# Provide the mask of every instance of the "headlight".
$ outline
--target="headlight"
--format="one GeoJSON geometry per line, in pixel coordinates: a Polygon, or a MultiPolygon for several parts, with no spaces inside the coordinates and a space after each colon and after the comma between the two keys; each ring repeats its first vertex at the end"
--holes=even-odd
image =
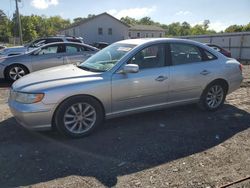
{"type": "Polygon", "coordinates": [[[43,99],[44,95],[43,93],[30,93],[16,92],[12,91],[11,93],[11,97],[12,99],[17,101],[18,102],[28,104],[40,102],[43,99]]]}

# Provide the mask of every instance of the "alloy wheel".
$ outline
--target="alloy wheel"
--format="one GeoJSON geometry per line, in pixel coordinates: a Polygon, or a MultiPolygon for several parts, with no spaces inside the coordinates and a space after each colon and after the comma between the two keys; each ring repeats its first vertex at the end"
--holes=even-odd
{"type": "Polygon", "coordinates": [[[208,107],[212,109],[215,109],[216,108],[222,103],[224,95],[224,91],[222,87],[223,86],[217,85],[213,85],[209,90],[206,97],[206,102],[208,107]]]}
{"type": "Polygon", "coordinates": [[[25,76],[26,73],[25,72],[21,67],[15,66],[16,67],[12,67],[9,72],[9,77],[14,81],[24,76],[25,76]]]}
{"type": "Polygon", "coordinates": [[[96,121],[96,111],[94,107],[87,103],[76,103],[78,104],[74,104],[67,109],[64,115],[64,124],[68,131],[72,132],[73,133],[80,134],[86,132],[90,129],[92,128],[96,121]]]}

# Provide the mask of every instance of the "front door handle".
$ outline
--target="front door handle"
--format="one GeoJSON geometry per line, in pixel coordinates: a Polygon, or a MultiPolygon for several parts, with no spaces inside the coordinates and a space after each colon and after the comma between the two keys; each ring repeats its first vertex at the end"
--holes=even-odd
{"type": "Polygon", "coordinates": [[[210,71],[204,70],[201,72],[200,73],[200,74],[205,75],[207,75],[211,73],[210,71]]]}
{"type": "Polygon", "coordinates": [[[163,81],[169,78],[166,76],[160,76],[158,77],[154,80],[159,81],[163,81]]]}

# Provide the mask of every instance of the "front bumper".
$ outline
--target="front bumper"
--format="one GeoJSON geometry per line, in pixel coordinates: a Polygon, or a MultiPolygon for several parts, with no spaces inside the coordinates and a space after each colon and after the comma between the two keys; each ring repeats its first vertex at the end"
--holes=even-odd
{"type": "Polygon", "coordinates": [[[4,70],[5,66],[0,63],[0,79],[3,79],[4,77],[4,70]]]}
{"type": "Polygon", "coordinates": [[[28,129],[35,130],[47,130],[51,129],[52,126],[53,110],[54,105],[46,105],[41,102],[32,104],[24,104],[17,102],[13,100],[9,100],[8,103],[11,111],[13,115],[19,124],[28,129]]]}

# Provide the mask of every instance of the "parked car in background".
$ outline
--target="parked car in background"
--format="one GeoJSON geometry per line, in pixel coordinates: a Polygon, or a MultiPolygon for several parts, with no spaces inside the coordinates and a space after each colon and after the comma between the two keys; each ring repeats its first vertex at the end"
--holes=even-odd
{"type": "Polygon", "coordinates": [[[6,48],[6,47],[7,46],[0,45],[0,53],[1,51],[2,50],[6,48]]]}
{"type": "Polygon", "coordinates": [[[17,56],[13,56],[1,59],[0,60],[0,78],[4,78],[11,81],[14,81],[22,77],[31,72],[35,71],[65,64],[72,63],[72,64],[82,62],[87,59],[98,51],[98,49],[94,47],[84,44],[69,42],[58,42],[56,43],[52,43],[45,45],[25,54],[17,56]]]}
{"type": "Polygon", "coordinates": [[[226,50],[219,46],[214,44],[205,44],[208,46],[221,53],[227,57],[230,57],[231,59],[231,52],[226,50]]]}
{"type": "Polygon", "coordinates": [[[67,65],[40,71],[26,76],[17,81],[12,85],[10,97],[8,102],[11,110],[14,116],[20,124],[29,129],[40,130],[49,129],[53,126],[63,134],[73,137],[80,137],[89,134],[99,126],[101,125],[101,120],[139,112],[192,103],[198,103],[201,108],[211,111],[215,111],[223,105],[226,95],[239,88],[242,80],[241,64],[234,59],[228,59],[223,55],[209,47],[200,43],[192,41],[179,39],[164,39],[134,39],[121,41],[113,44],[105,48],[78,66],[71,65],[67,65]]]}
{"type": "Polygon", "coordinates": [[[0,58],[17,55],[23,54],[26,52],[31,51],[36,48],[37,48],[46,44],[57,42],[69,42],[84,43],[83,39],[82,38],[65,36],[54,36],[56,37],[52,37],[40,38],[35,40],[23,46],[17,46],[6,48],[1,52],[0,53],[0,58]]]}
{"type": "Polygon", "coordinates": [[[99,49],[102,49],[108,46],[109,46],[109,44],[105,42],[96,42],[92,45],[95,47],[99,49]]]}

